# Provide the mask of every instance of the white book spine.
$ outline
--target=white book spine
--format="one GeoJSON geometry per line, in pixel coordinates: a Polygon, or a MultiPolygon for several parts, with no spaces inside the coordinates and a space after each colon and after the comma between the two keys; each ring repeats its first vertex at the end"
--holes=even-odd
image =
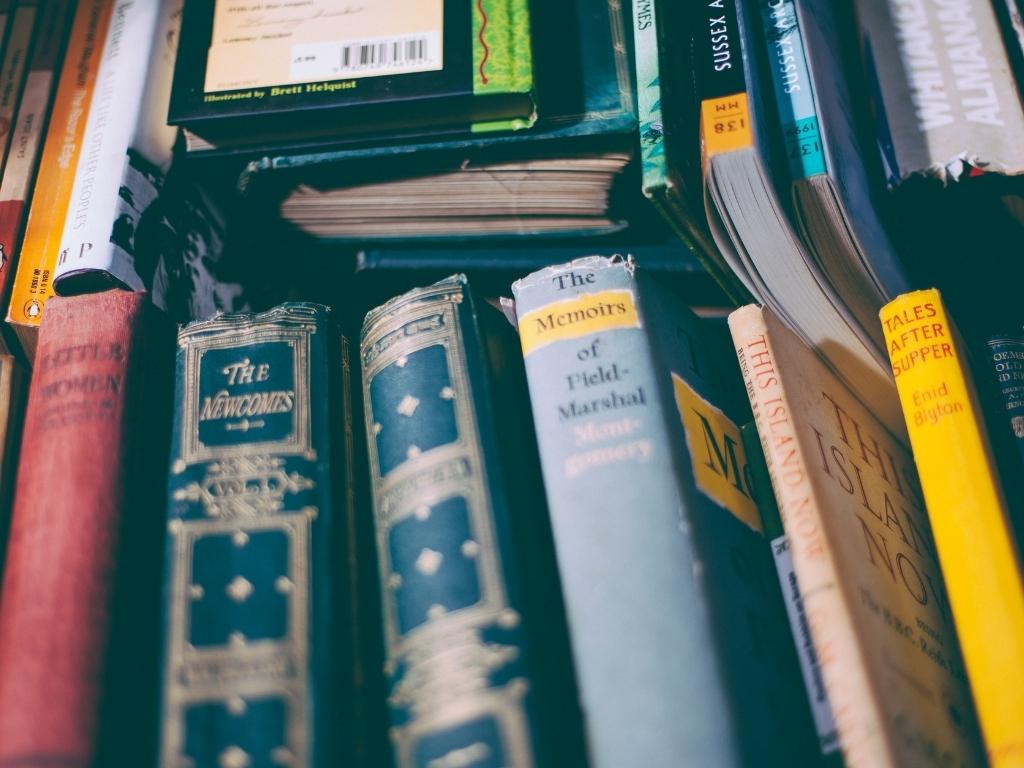
{"type": "Polygon", "coordinates": [[[54,277],[54,289],[60,294],[62,285],[69,277],[91,274],[138,291],[146,287],[135,268],[134,234],[147,208],[155,200],[171,157],[174,132],[162,119],[169,96],[173,55],[167,56],[167,41],[176,39],[173,30],[181,0],[116,0],[98,73],[96,94],[89,113],[54,277]],[[152,113],[158,101],[165,105],[157,120],[152,113]]]}

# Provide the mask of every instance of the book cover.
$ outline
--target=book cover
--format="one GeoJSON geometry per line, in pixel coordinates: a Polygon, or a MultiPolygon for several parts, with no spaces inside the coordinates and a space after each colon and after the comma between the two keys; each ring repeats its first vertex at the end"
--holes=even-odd
{"type": "Polygon", "coordinates": [[[141,3],[136,0],[118,0],[96,77],[95,96],[89,110],[71,194],[71,204],[65,220],[52,282],[54,291],[67,295],[84,291],[74,285],[83,283],[85,291],[114,286],[140,291],[146,286],[135,267],[135,238],[145,215],[163,189],[176,131],[163,121],[163,110],[169,96],[182,0],[164,0],[141,3]]]}
{"type": "MultiPolygon", "coordinates": [[[[338,144],[312,142],[288,149],[264,146],[255,159],[248,159],[237,186],[251,196],[266,188],[288,188],[308,178],[311,170],[322,166],[328,180],[347,165],[364,159],[374,163],[388,161],[400,169],[415,155],[418,161],[428,156],[443,158],[456,168],[466,158],[500,157],[517,151],[540,152],[565,151],[565,147],[578,146],[577,153],[631,148],[636,125],[636,97],[631,68],[629,13],[619,0],[580,0],[576,3],[557,2],[533,3],[533,35],[557,35],[557,44],[537,44],[533,53],[539,117],[530,130],[506,133],[433,132],[423,129],[381,138],[338,144]]],[[[205,156],[204,152],[190,150],[190,155],[205,156]]]]}
{"type": "Polygon", "coordinates": [[[397,766],[476,764],[531,766],[581,765],[583,746],[573,741],[574,701],[566,686],[569,650],[557,605],[557,576],[544,530],[545,518],[536,449],[530,430],[521,428],[526,403],[524,374],[514,332],[498,311],[475,298],[464,276],[455,276],[397,297],[370,312],[364,321],[361,348],[364,396],[383,608],[386,669],[390,683],[391,734],[397,766]]]}
{"type": "Polygon", "coordinates": [[[182,49],[168,119],[215,145],[250,145],[278,138],[329,138],[351,134],[384,134],[413,125],[459,125],[482,130],[527,128],[535,119],[530,11],[526,0],[469,0],[445,3],[441,0],[392,0],[337,8],[327,0],[313,0],[300,7],[243,6],[207,0],[187,4],[182,49]]]}
{"type": "Polygon", "coordinates": [[[991,764],[996,767],[1018,765],[1024,758],[1024,596],[1020,556],[964,346],[937,289],[906,293],[883,307],[880,317],[889,347],[894,374],[937,547],[991,764]]]}
{"type": "Polygon", "coordinates": [[[178,336],[175,412],[167,502],[163,680],[160,764],[335,766],[352,743],[354,623],[349,609],[349,494],[339,484],[351,460],[346,347],[325,306],[290,302],[260,314],[227,314],[183,327],[178,336]]]}
{"type": "Polygon", "coordinates": [[[793,676],[799,675],[770,557],[746,479],[746,460],[734,415],[740,407],[725,378],[728,346],[714,348],[698,320],[640,269],[625,260],[589,257],[535,272],[512,287],[568,619],[591,762],[596,768],[627,765],[678,766],[681,755],[703,765],[803,765],[813,761],[818,750],[803,691],[779,660],[788,655],[793,676]]]}
{"type": "Polygon", "coordinates": [[[140,293],[110,292],[55,301],[40,334],[38,356],[30,384],[0,614],[0,762],[16,765],[152,764],[155,691],[155,637],[147,633],[156,614],[144,594],[122,601],[145,577],[146,570],[122,567],[133,560],[160,562],[159,539],[146,535],[146,522],[152,520],[153,487],[162,485],[169,397],[167,381],[173,336],[140,293]],[[115,752],[100,750],[105,728],[119,734],[115,752]],[[123,694],[120,707],[108,706],[119,694],[123,694]]]}
{"type": "Polygon", "coordinates": [[[807,346],[769,310],[750,305],[730,314],[730,327],[789,546],[798,585],[846,766],[878,767],[944,763],[971,767],[985,765],[967,678],[959,648],[953,616],[912,456],[901,438],[894,435],[807,346]]]}
{"type": "Polygon", "coordinates": [[[15,330],[21,349],[31,359],[45,301],[52,295],[51,283],[63,229],[63,222],[70,208],[72,187],[86,121],[96,84],[96,75],[115,0],[83,0],[78,5],[69,37],[49,123],[36,177],[36,181],[21,243],[15,254],[8,255],[16,261],[6,314],[6,323],[15,330]]]}

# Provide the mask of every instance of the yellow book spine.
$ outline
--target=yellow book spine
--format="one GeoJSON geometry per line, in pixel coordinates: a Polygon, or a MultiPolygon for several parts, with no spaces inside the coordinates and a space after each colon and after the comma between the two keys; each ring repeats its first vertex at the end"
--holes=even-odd
{"type": "Polygon", "coordinates": [[[963,344],[949,318],[938,290],[932,289],[906,293],[885,306],[879,314],[942,567],[989,758],[993,768],[1024,766],[1024,597],[1019,556],[1011,534],[1007,506],[1000,487],[963,344]]]}
{"type": "Polygon", "coordinates": [[[114,1],[110,0],[84,0],[78,7],[69,39],[53,109],[38,170],[35,189],[21,246],[7,314],[8,323],[34,330],[41,320],[44,304],[52,293],[51,281],[67,215],[84,132],[114,1]]]}

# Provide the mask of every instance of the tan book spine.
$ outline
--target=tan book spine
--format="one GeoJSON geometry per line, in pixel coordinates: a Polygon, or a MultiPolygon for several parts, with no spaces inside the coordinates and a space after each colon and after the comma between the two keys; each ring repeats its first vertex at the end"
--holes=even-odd
{"type": "Polygon", "coordinates": [[[17,261],[17,265],[6,321],[13,326],[24,351],[30,359],[34,356],[35,338],[45,302],[52,295],[51,282],[70,199],[88,113],[95,88],[97,73],[114,4],[113,0],[82,0],[78,6],[70,35],[49,125],[39,164],[36,185],[17,261]]]}
{"type": "Polygon", "coordinates": [[[856,634],[839,580],[837,568],[821,518],[823,512],[817,505],[808,464],[791,415],[793,411],[776,371],[775,355],[762,310],[752,304],[729,315],[729,326],[737,353],[785,531],[789,536],[793,564],[803,597],[805,612],[840,739],[846,768],[896,768],[897,763],[885,736],[882,718],[854,638],[856,634]]]}

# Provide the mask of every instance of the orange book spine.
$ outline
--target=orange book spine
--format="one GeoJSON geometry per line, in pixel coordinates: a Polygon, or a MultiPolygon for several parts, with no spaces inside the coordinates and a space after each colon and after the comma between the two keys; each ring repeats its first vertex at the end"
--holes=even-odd
{"type": "Polygon", "coordinates": [[[25,340],[34,337],[46,301],[52,293],[50,285],[69,205],[87,117],[94,91],[102,51],[114,4],[113,0],[84,0],[78,7],[69,39],[50,122],[39,164],[36,185],[21,245],[17,255],[17,265],[6,321],[14,326],[27,354],[32,355],[32,345],[25,340]]]}

